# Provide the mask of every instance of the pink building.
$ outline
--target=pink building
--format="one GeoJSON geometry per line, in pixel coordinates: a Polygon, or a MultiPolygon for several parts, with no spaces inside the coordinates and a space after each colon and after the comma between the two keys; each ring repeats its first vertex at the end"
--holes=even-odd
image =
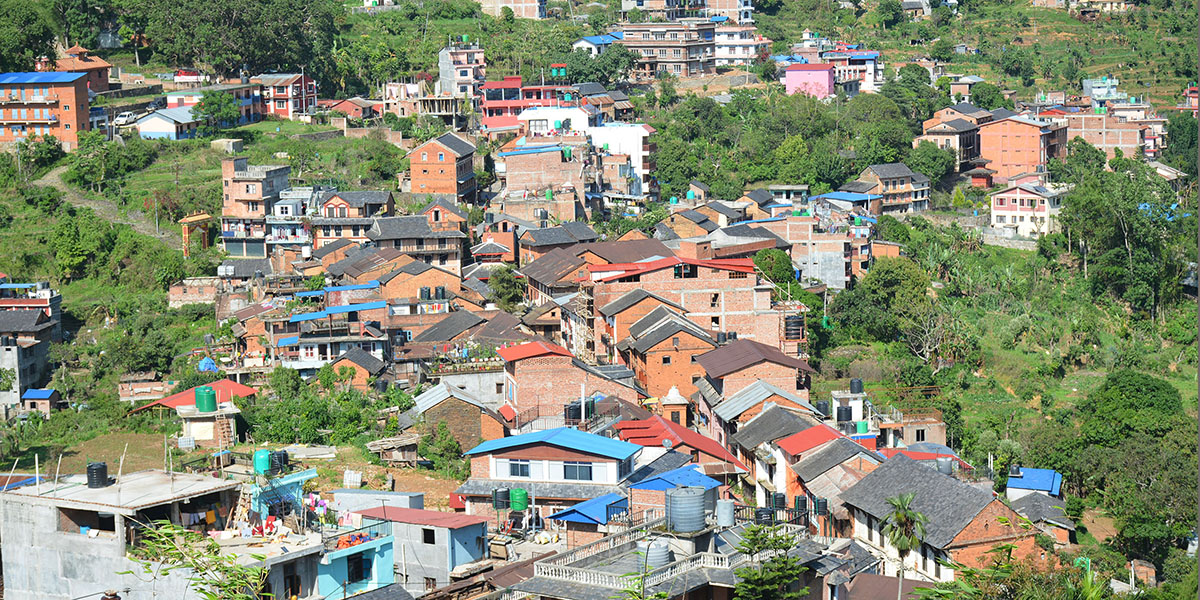
{"type": "Polygon", "coordinates": [[[784,70],[783,81],[787,94],[791,95],[801,93],[821,99],[831,96],[835,94],[835,81],[834,64],[794,64],[789,66],[784,70]]]}

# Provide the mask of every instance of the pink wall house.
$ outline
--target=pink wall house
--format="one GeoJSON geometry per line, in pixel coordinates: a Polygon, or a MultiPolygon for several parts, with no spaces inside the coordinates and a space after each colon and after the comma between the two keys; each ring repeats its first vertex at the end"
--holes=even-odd
{"type": "Polygon", "coordinates": [[[789,66],[784,70],[783,81],[787,94],[791,95],[801,93],[821,99],[834,95],[835,91],[835,79],[834,66],[830,64],[794,64],[789,66]]]}

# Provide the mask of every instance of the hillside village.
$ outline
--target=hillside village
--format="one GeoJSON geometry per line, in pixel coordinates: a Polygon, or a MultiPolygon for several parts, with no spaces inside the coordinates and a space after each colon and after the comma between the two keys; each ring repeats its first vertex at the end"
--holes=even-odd
{"type": "MultiPolygon", "coordinates": [[[[0,598],[137,600],[164,597],[432,600],[870,600],[886,598],[1184,598],[1196,596],[1196,121],[1200,92],[1171,72],[1169,103],[1133,68],[1061,74],[1035,50],[951,34],[994,6],[920,0],[836,3],[810,10],[788,2],[623,0],[609,4],[518,0],[416,4],[391,0],[246,6],[225,7],[281,26],[275,50],[255,33],[238,55],[202,30],[184,40],[198,6],[55,7],[53,19],[18,33],[27,50],[0,57],[0,272],[0,598]]],[[[1031,16],[1099,30],[1146,20],[1153,9],[1125,1],[1033,2],[1031,16]]]]}

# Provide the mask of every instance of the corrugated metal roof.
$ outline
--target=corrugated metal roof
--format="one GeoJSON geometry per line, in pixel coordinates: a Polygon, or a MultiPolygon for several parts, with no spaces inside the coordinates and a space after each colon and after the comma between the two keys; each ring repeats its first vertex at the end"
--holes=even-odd
{"type": "Polygon", "coordinates": [[[565,427],[547,430],[487,441],[464,453],[470,455],[490,453],[519,446],[534,444],[546,444],[619,460],[623,460],[632,456],[641,450],[641,446],[565,427]]]}
{"type": "Polygon", "coordinates": [[[29,388],[21,396],[22,399],[49,399],[56,391],[52,389],[47,389],[29,388]]]}
{"type": "Polygon", "coordinates": [[[480,516],[467,514],[390,506],[383,506],[354,512],[363,516],[387,521],[453,529],[486,523],[488,518],[480,516]]]}
{"type": "Polygon", "coordinates": [[[681,487],[702,487],[706,490],[721,486],[721,482],[699,472],[696,465],[688,465],[644,480],[628,487],[632,489],[661,491],[681,487]]]}
{"type": "Polygon", "coordinates": [[[1057,496],[1060,492],[1062,479],[1062,475],[1053,469],[1045,469],[1020,467],[1021,475],[1016,477],[1010,476],[1007,485],[1008,489],[1022,489],[1048,492],[1049,494],[1057,496]]]}
{"type": "Polygon", "coordinates": [[[554,520],[591,524],[607,524],[614,515],[628,512],[628,499],[618,493],[609,493],[602,496],[584,501],[565,510],[552,514],[548,518],[554,520]]]}
{"type": "Polygon", "coordinates": [[[87,77],[87,73],[64,72],[14,72],[10,73],[0,74],[0,85],[8,84],[51,83],[69,83],[87,77]]]}
{"type": "Polygon", "coordinates": [[[727,422],[735,419],[749,409],[763,402],[768,398],[776,395],[795,403],[815,414],[817,409],[795,394],[764,381],[760,380],[749,385],[716,406],[713,410],[718,417],[727,422]]]}

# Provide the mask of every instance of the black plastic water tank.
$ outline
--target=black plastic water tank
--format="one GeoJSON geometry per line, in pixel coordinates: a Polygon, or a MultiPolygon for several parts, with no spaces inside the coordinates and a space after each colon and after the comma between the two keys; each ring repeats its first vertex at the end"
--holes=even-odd
{"type": "Polygon", "coordinates": [[[863,393],[863,384],[861,378],[852,378],[850,381],[850,392],[853,394],[859,394],[863,393]]]}
{"type": "Polygon", "coordinates": [[[87,465],[86,471],[87,483],[88,487],[93,489],[107,487],[109,484],[107,466],[105,462],[92,462],[87,465]]]}
{"type": "Polygon", "coordinates": [[[505,509],[509,508],[510,498],[509,488],[501,488],[493,490],[493,509],[505,509]]]}
{"type": "Polygon", "coordinates": [[[777,509],[783,509],[787,508],[786,503],[786,494],[779,492],[775,492],[773,495],[773,507],[777,509]]]}
{"type": "Polygon", "coordinates": [[[827,417],[831,416],[830,413],[830,402],[827,400],[818,400],[815,405],[816,410],[821,413],[822,416],[827,417]]]}
{"type": "Polygon", "coordinates": [[[808,500],[807,496],[800,495],[795,498],[795,509],[800,512],[804,513],[808,511],[808,500]]]}
{"type": "Polygon", "coordinates": [[[767,507],[760,507],[755,509],[754,514],[754,519],[756,524],[770,524],[774,522],[774,509],[767,507]]]}
{"type": "Polygon", "coordinates": [[[852,420],[852,408],[849,406],[838,406],[836,410],[836,418],[837,422],[844,422],[852,420]]]}
{"type": "Polygon", "coordinates": [[[804,318],[798,315],[791,315],[784,318],[784,340],[793,340],[800,339],[803,335],[804,318]]]}

